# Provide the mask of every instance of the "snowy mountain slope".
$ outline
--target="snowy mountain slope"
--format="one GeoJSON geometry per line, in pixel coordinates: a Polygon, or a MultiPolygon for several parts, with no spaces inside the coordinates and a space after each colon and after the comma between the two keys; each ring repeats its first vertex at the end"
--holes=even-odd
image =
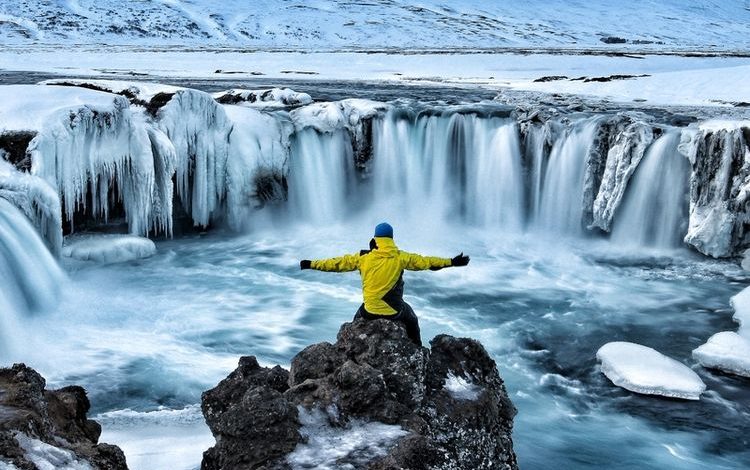
{"type": "Polygon", "coordinates": [[[349,1],[345,0],[227,0],[222,2],[206,0],[151,0],[129,1],[99,0],[19,0],[0,3],[0,40],[5,44],[97,43],[160,46],[277,48],[310,50],[371,49],[416,49],[535,47],[554,48],[671,49],[750,50],[750,0],[633,0],[626,2],[611,0],[520,0],[500,1],[464,0],[453,2],[430,0],[411,2],[396,0],[349,1]]]}

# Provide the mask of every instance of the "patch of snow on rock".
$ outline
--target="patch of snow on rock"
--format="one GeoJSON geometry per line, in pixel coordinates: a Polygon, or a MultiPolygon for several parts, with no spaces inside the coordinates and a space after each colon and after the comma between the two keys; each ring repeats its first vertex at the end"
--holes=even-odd
{"type": "Polygon", "coordinates": [[[156,95],[160,93],[174,93],[184,88],[164,84],[148,82],[135,82],[116,80],[74,79],[51,79],[40,82],[40,85],[44,85],[90,89],[148,101],[156,95]]]}
{"type": "Polygon", "coordinates": [[[704,344],[693,350],[693,357],[701,363],[704,367],[722,370],[722,371],[746,377],[750,377],[750,341],[736,333],[727,331],[715,334],[704,344]]]}
{"type": "Polygon", "coordinates": [[[298,92],[288,88],[274,88],[258,90],[235,89],[214,93],[212,96],[219,102],[225,104],[239,104],[244,106],[259,107],[276,107],[297,106],[306,105],[312,103],[312,99],[310,95],[306,93],[298,92]]]}
{"type": "Polygon", "coordinates": [[[305,439],[305,443],[298,444],[294,451],[287,456],[287,461],[294,470],[309,468],[321,469],[360,468],[377,457],[383,456],[396,440],[406,435],[407,431],[396,425],[389,425],[377,422],[369,422],[353,419],[343,428],[329,426],[326,414],[320,410],[309,411],[299,406],[299,419],[302,425],[300,432],[305,439]]]}
{"type": "Polygon", "coordinates": [[[598,351],[596,356],[601,362],[601,371],[616,385],[636,393],[659,395],[667,397],[697,400],[706,387],[698,375],[687,366],[648,347],[634,343],[624,342],[610,342],[601,347],[598,351]]]}
{"type": "Polygon", "coordinates": [[[109,263],[114,262],[121,262],[150,257],[156,252],[156,246],[150,239],[133,235],[111,234],[103,234],[99,235],[85,235],[68,238],[63,249],[64,256],[83,261],[92,261],[109,263]]]}
{"type": "Polygon", "coordinates": [[[481,390],[476,384],[463,377],[454,375],[452,372],[449,372],[444,383],[444,388],[449,391],[452,397],[457,400],[476,400],[478,397],[481,390]]]}
{"type": "Polygon", "coordinates": [[[40,470],[93,470],[92,466],[84,460],[79,460],[72,451],[56,447],[30,437],[22,433],[16,433],[15,438],[24,450],[26,459],[31,461],[40,470]]]}

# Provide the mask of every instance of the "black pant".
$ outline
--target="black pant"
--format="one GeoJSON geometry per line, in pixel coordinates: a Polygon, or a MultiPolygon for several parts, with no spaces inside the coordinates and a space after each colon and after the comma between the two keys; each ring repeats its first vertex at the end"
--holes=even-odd
{"type": "Polygon", "coordinates": [[[353,319],[357,319],[361,318],[367,320],[385,319],[398,322],[404,325],[408,337],[416,344],[421,347],[422,346],[419,323],[416,315],[411,306],[405,302],[403,302],[403,307],[396,315],[378,315],[372,314],[366,311],[363,304],[359,307],[353,319]]]}

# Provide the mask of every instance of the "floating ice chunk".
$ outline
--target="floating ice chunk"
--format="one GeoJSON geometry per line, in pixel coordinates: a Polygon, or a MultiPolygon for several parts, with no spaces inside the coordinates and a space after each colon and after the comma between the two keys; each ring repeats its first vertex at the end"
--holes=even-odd
{"type": "Polygon", "coordinates": [[[154,242],[147,238],[131,235],[101,234],[103,235],[88,235],[76,236],[68,239],[63,249],[64,256],[84,261],[110,262],[121,262],[144,258],[151,256],[157,251],[154,242]]]}
{"type": "Polygon", "coordinates": [[[750,340],[747,339],[734,332],[721,332],[714,335],[704,344],[693,350],[693,357],[701,363],[704,367],[718,369],[730,373],[747,377],[750,377],[750,340]]]}
{"type": "Polygon", "coordinates": [[[309,411],[299,406],[299,418],[302,425],[300,432],[306,439],[305,443],[298,444],[294,451],[287,456],[287,461],[293,469],[313,468],[318,469],[363,468],[366,463],[377,457],[385,455],[389,447],[395,444],[396,440],[409,433],[396,425],[389,425],[377,422],[369,422],[353,419],[343,428],[329,426],[326,415],[320,410],[309,411]]]}
{"type": "Polygon", "coordinates": [[[444,388],[449,391],[452,397],[457,400],[475,400],[478,398],[481,388],[474,383],[463,377],[455,375],[450,371],[445,380],[444,388]]]}
{"type": "Polygon", "coordinates": [[[86,461],[82,459],[78,459],[72,451],[56,447],[30,437],[22,433],[16,433],[15,438],[25,453],[25,458],[33,463],[41,470],[93,470],[93,467],[86,461]]]}
{"type": "Polygon", "coordinates": [[[637,393],[659,395],[668,397],[697,400],[706,387],[698,375],[685,365],[660,353],[652,348],[629,342],[612,342],[604,345],[597,351],[597,357],[601,362],[601,371],[616,385],[637,393]]]}
{"type": "Polygon", "coordinates": [[[730,299],[730,305],[734,308],[735,312],[733,319],[740,324],[738,334],[742,336],[746,339],[750,340],[750,287],[747,287],[739,293],[734,296],[730,299]]]}
{"type": "Polygon", "coordinates": [[[218,102],[225,104],[240,104],[245,106],[262,107],[276,107],[297,106],[306,105],[312,103],[312,99],[310,95],[306,93],[297,92],[288,88],[274,88],[258,90],[235,89],[214,93],[213,96],[218,102]]]}

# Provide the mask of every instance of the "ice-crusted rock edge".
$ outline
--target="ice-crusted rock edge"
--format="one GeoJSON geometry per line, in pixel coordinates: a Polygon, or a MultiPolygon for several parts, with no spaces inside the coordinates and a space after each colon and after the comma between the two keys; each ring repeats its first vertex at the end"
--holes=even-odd
{"type": "Polygon", "coordinates": [[[642,394],[654,395],[691,400],[698,400],[707,387],[695,372],[685,365],[649,347],[629,342],[610,342],[601,347],[597,352],[596,357],[601,363],[601,371],[614,384],[627,390],[642,394]]]}
{"type": "Polygon", "coordinates": [[[218,443],[205,452],[201,468],[205,470],[232,469],[240,465],[250,468],[308,468],[312,465],[348,464],[358,468],[381,469],[517,469],[511,434],[515,409],[508,396],[495,364],[480,343],[471,339],[439,335],[432,340],[430,349],[413,345],[399,324],[384,320],[360,321],[342,325],[334,344],[325,342],[308,346],[293,358],[290,369],[261,367],[253,356],[240,358],[238,369],[202,396],[202,412],[218,443]],[[473,393],[457,395],[445,383],[452,384],[450,377],[460,377],[471,386],[473,393]],[[332,441],[339,437],[349,437],[346,446],[333,448],[313,444],[332,441]],[[374,432],[373,439],[356,439],[362,432],[374,432]]]}
{"type": "Polygon", "coordinates": [[[96,422],[87,418],[90,403],[83,388],[76,386],[70,386],[55,390],[45,390],[46,381],[40,374],[23,364],[15,364],[9,368],[0,368],[0,456],[0,464],[5,464],[11,468],[30,470],[50,468],[67,468],[79,470],[127,470],[125,457],[120,447],[98,442],[102,427],[96,422]]]}

